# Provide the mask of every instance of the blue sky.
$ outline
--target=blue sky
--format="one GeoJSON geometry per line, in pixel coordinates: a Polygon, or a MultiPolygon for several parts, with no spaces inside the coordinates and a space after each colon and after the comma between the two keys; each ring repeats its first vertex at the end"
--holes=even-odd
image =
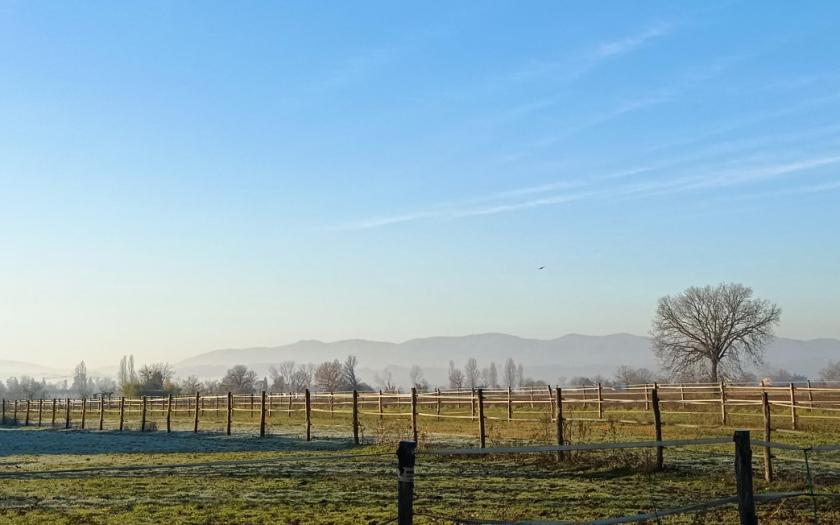
{"type": "Polygon", "coordinates": [[[84,358],[95,364],[114,364],[123,353],[137,353],[139,360],[176,360],[214,348],[280,344],[303,338],[335,339],[354,337],[401,340],[413,337],[500,331],[539,338],[577,333],[647,332],[657,298],[695,284],[741,281],[784,308],[780,335],[805,338],[840,337],[840,242],[840,41],[835,28],[840,6],[829,2],[800,6],[786,2],[657,3],[463,2],[176,3],[6,2],[0,6],[0,358],[66,365],[84,358]]]}

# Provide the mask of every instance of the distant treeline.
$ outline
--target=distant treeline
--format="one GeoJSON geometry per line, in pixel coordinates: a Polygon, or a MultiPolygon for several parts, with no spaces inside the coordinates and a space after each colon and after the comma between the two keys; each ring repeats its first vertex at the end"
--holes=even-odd
{"type": "MultiPolygon", "coordinates": [[[[351,354],[342,361],[337,359],[316,364],[285,361],[270,367],[268,377],[259,378],[256,372],[243,365],[232,366],[220,379],[201,380],[195,376],[177,378],[173,367],[167,363],[150,363],[136,369],[133,355],[121,358],[117,378],[89,377],[84,360],[75,367],[72,381],[49,382],[26,376],[12,377],[0,382],[0,397],[12,399],[70,398],[85,398],[121,396],[129,397],[195,393],[218,394],[230,392],[238,394],[258,392],[262,390],[277,392],[302,392],[307,389],[332,392],[353,390],[370,391],[375,389],[358,375],[358,359],[351,354]]],[[[455,389],[533,387],[546,385],[545,381],[527,377],[522,363],[508,357],[501,368],[493,361],[482,367],[476,358],[468,358],[462,369],[450,360],[448,371],[448,385],[432,385],[425,379],[423,369],[415,364],[409,369],[409,385],[399,385],[394,381],[391,371],[386,369],[374,376],[374,385],[383,391],[395,392],[413,387],[420,391],[429,391],[436,387],[455,389]]],[[[701,370],[691,374],[667,375],[642,368],[623,365],[618,367],[612,377],[600,376],[557,377],[555,385],[587,386],[599,384],[607,386],[661,382],[702,382],[710,380],[701,370]]],[[[782,384],[804,382],[808,377],[782,369],[764,370],[761,376],[748,371],[725,379],[730,382],[782,384]]],[[[840,361],[831,361],[821,370],[818,379],[824,381],[840,381],[840,361]]]]}

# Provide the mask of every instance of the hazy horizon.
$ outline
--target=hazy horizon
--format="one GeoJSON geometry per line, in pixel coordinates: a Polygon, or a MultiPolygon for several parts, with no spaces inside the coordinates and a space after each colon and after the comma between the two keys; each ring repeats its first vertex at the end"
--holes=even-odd
{"type": "Polygon", "coordinates": [[[0,359],[69,366],[84,358],[93,367],[116,362],[126,353],[144,362],[175,361],[214,349],[278,345],[304,339],[402,341],[419,337],[495,332],[545,339],[568,333],[647,335],[658,298],[694,286],[738,281],[783,308],[777,335],[798,339],[840,338],[840,248],[835,230],[840,222],[840,40],[835,27],[840,4],[768,7],[745,4],[611,4],[610,10],[587,4],[405,4],[255,5],[152,3],[134,5],[14,2],[0,6],[0,244],[0,359]]]}

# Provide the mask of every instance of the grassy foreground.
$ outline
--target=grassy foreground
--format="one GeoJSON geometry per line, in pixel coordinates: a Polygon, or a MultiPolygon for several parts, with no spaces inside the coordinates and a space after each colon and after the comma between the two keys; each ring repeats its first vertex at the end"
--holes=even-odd
{"type": "MultiPolygon", "coordinates": [[[[228,436],[213,433],[113,432],[19,428],[0,430],[0,523],[192,523],[381,524],[394,519],[396,502],[395,442],[408,435],[408,423],[400,418],[363,418],[365,445],[356,448],[349,442],[346,417],[322,415],[314,423],[316,440],[308,443],[301,439],[301,422],[274,420],[266,440],[245,433],[228,436]]],[[[561,464],[548,455],[471,458],[427,455],[422,451],[445,445],[473,445],[477,431],[471,420],[424,420],[416,472],[416,523],[451,523],[446,516],[517,521],[527,519],[582,521],[667,508],[735,494],[732,445],[665,450],[666,470],[654,474],[649,467],[653,455],[647,451],[584,452],[561,464]]],[[[761,449],[755,449],[756,492],[806,489],[804,454],[792,451],[774,451],[777,481],[767,487],[761,479],[761,449]]],[[[552,423],[535,415],[533,422],[488,421],[489,444],[552,442],[552,423]]],[[[647,440],[653,437],[648,426],[582,422],[569,424],[572,442],[647,440]]],[[[814,509],[809,498],[760,504],[761,523],[814,523],[814,509]]],[[[840,492],[840,453],[828,453],[810,458],[817,492],[840,492]]],[[[737,523],[735,508],[662,519],[661,523],[737,523]]],[[[774,440],[802,444],[840,442],[837,432],[819,430],[775,435],[774,440]]],[[[731,429],[699,429],[667,426],[664,439],[731,435],[731,429]]],[[[816,512],[820,523],[840,523],[840,499],[818,498],[816,512]]]]}

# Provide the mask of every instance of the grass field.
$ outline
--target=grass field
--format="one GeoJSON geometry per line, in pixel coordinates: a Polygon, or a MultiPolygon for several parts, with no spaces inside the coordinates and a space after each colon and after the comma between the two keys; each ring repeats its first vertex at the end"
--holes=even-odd
{"type": "MultiPolygon", "coordinates": [[[[258,419],[238,413],[234,436],[222,435],[223,418],[207,416],[198,435],[188,431],[192,423],[185,413],[176,420],[177,432],[87,431],[23,427],[0,429],[0,523],[288,523],[381,524],[395,518],[396,495],[395,442],[410,435],[408,419],[362,417],[363,446],[352,446],[349,415],[317,413],[313,420],[313,442],[303,440],[303,417],[277,413],[269,421],[269,437],[255,437],[258,419]]],[[[445,445],[474,446],[478,426],[471,420],[421,418],[416,475],[416,523],[452,523],[445,516],[510,520],[538,519],[579,521],[651,511],[735,494],[732,445],[666,449],[664,472],[651,472],[652,451],[577,452],[569,462],[558,463],[549,455],[466,457],[432,456],[423,451],[445,445]]],[[[536,421],[510,422],[493,419],[487,421],[488,445],[554,442],[554,427],[549,418],[536,412],[528,416],[536,421]]],[[[807,486],[802,452],[774,450],[777,479],[768,487],[761,479],[761,449],[755,449],[756,492],[800,490],[807,486]]],[[[652,426],[570,421],[570,438],[573,443],[653,439],[652,426]]],[[[761,523],[814,523],[814,510],[810,498],[759,504],[761,523]]],[[[816,491],[840,493],[840,452],[811,457],[816,491]]],[[[840,435],[833,427],[813,427],[799,433],[775,433],[772,439],[801,445],[839,442],[840,435]]],[[[699,514],[663,519],[661,523],[737,523],[734,507],[699,514]]],[[[664,428],[664,439],[731,435],[732,429],[670,426],[664,428]]],[[[820,523],[840,523],[840,500],[819,498],[817,510],[820,523]]],[[[666,423],[699,423],[715,417],[675,415],[665,417],[666,423]]],[[[648,420],[647,412],[629,412],[620,416],[648,420]]],[[[488,410],[489,417],[502,417],[504,411],[488,410]]]]}

